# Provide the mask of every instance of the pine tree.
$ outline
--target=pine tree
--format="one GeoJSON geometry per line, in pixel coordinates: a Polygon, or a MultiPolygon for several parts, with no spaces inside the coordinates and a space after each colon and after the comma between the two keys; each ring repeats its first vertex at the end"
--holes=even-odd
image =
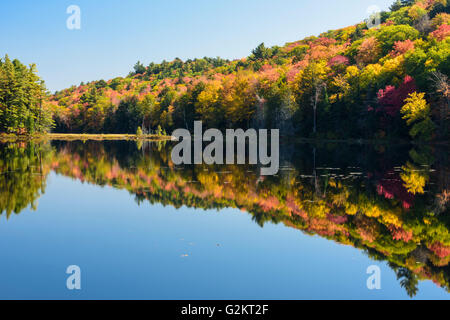
{"type": "Polygon", "coordinates": [[[52,125],[52,116],[45,104],[47,94],[44,83],[37,75],[36,65],[24,66],[17,58],[13,61],[6,55],[3,62],[0,58],[0,132],[5,132],[23,134],[31,134],[37,131],[41,132],[49,130],[52,125]]]}

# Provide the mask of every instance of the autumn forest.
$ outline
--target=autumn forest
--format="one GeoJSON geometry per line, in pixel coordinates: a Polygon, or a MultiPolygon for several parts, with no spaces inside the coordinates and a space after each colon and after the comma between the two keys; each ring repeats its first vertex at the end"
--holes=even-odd
{"type": "Polygon", "coordinates": [[[206,58],[183,61],[179,59],[146,65],[138,61],[128,76],[85,83],[51,94],[46,93],[44,84],[37,75],[35,65],[27,67],[7,56],[0,62],[0,132],[26,134],[50,131],[61,133],[136,133],[138,129],[146,133],[169,133],[176,128],[192,129],[194,120],[202,120],[205,126],[219,128],[280,128],[282,135],[306,138],[339,139],[402,139],[443,141],[449,138],[449,102],[450,4],[445,0],[398,0],[391,7],[391,11],[380,13],[380,25],[375,27],[370,19],[357,25],[330,31],[282,46],[266,47],[263,42],[246,58],[230,61],[219,58],[206,58]]]}
{"type": "Polygon", "coordinates": [[[372,16],[363,22],[277,46],[258,45],[244,58],[228,60],[221,57],[138,63],[134,55],[124,76],[81,83],[50,93],[35,64],[27,65],[3,52],[0,62],[0,236],[3,244],[0,282],[11,285],[0,291],[0,296],[104,299],[114,293],[129,298],[153,297],[188,298],[222,298],[241,291],[248,294],[234,297],[297,298],[317,293],[354,298],[433,297],[448,299],[450,276],[450,0],[395,0],[388,10],[372,16]],[[269,176],[261,174],[262,164],[178,165],[171,156],[174,129],[194,130],[194,121],[202,121],[204,129],[279,129],[279,172],[269,176]],[[76,296],[60,283],[60,272],[69,261],[87,266],[91,288],[76,296]],[[365,290],[366,263],[383,266],[383,290],[365,290]],[[337,265],[335,274],[319,271],[325,261],[337,265]],[[197,239],[197,248],[177,239],[188,235],[197,239]],[[39,275],[31,280],[22,275],[33,269],[39,275]],[[186,254],[188,246],[197,256],[186,254]],[[275,261],[278,269],[269,267],[275,261]]]}

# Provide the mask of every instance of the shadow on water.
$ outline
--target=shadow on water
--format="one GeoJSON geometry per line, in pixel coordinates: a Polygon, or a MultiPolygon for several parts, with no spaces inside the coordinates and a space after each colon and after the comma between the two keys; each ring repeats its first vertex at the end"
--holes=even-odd
{"type": "Polygon", "coordinates": [[[243,165],[193,165],[175,166],[170,159],[171,143],[115,141],[107,142],[72,142],[54,141],[50,143],[0,144],[0,212],[9,218],[30,206],[34,208],[36,201],[45,191],[47,177],[50,171],[88,183],[128,190],[138,204],[147,201],[179,208],[183,206],[204,209],[237,208],[249,213],[255,222],[262,227],[267,222],[280,223],[312,235],[317,235],[362,250],[374,260],[387,261],[410,296],[416,295],[419,280],[430,279],[448,292],[450,280],[450,218],[449,214],[450,188],[449,152],[435,147],[402,145],[396,146],[380,146],[337,143],[309,144],[287,144],[280,146],[280,172],[275,176],[261,176],[259,166],[243,165]]]}

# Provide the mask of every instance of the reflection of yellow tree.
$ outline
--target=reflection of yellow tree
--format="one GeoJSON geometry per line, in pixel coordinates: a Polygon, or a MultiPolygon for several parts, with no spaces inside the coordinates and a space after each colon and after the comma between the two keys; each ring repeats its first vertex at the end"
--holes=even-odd
{"type": "Polygon", "coordinates": [[[410,193],[415,194],[423,194],[426,183],[429,179],[428,174],[424,170],[420,170],[409,162],[406,165],[402,167],[403,172],[399,175],[404,182],[405,187],[410,193]]]}
{"type": "Polygon", "coordinates": [[[197,177],[199,182],[204,186],[206,190],[208,190],[218,197],[222,195],[222,191],[223,187],[219,183],[219,179],[218,175],[214,172],[213,172],[204,171],[199,173],[197,177]]]}

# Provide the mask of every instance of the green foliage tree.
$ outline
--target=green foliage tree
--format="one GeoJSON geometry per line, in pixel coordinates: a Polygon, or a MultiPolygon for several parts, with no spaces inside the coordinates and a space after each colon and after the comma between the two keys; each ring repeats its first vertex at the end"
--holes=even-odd
{"type": "Polygon", "coordinates": [[[256,47],[252,52],[252,56],[250,58],[253,60],[264,60],[270,58],[271,54],[271,52],[270,48],[266,48],[264,43],[262,43],[256,47]]]}
{"type": "Polygon", "coordinates": [[[379,31],[375,35],[382,47],[383,53],[385,55],[391,51],[396,41],[400,41],[411,40],[416,40],[420,35],[419,31],[412,27],[408,25],[391,25],[387,26],[381,27],[379,31]]]}
{"type": "Polygon", "coordinates": [[[141,120],[141,113],[139,109],[139,103],[137,98],[133,96],[128,97],[121,101],[115,114],[115,121],[116,125],[114,129],[116,133],[129,133],[131,134],[135,132],[135,128],[140,124],[141,120]]]}
{"type": "Polygon", "coordinates": [[[4,132],[24,134],[30,134],[36,132],[45,132],[51,129],[53,124],[51,120],[51,114],[46,104],[47,94],[44,83],[37,75],[36,67],[34,64],[27,67],[18,60],[11,61],[7,55],[2,59],[0,59],[0,132],[4,132]]]}
{"type": "Polygon", "coordinates": [[[143,74],[147,71],[146,70],[145,66],[139,61],[135,64],[134,69],[134,74],[143,74]]]}

